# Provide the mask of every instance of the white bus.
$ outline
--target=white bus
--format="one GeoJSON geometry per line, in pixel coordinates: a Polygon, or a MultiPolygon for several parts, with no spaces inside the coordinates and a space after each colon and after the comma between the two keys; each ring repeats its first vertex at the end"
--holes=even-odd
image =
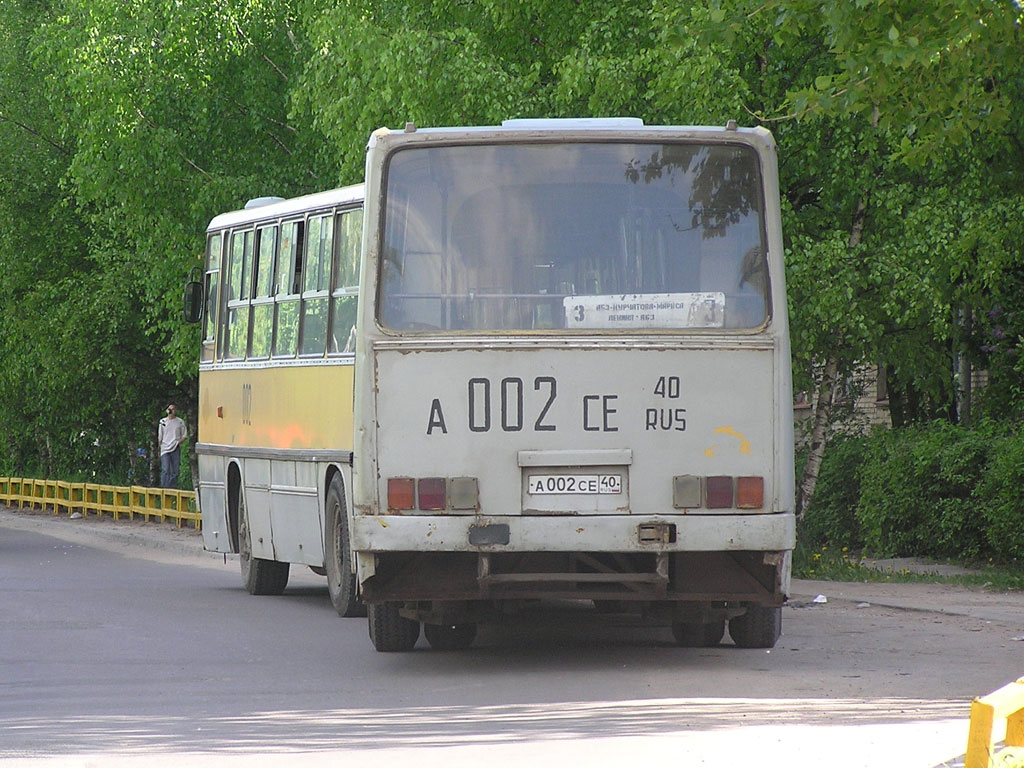
{"type": "MultiPolygon", "coordinates": [[[[355,438],[349,515],[328,515],[327,541],[351,541],[351,554],[336,546],[330,572],[354,571],[377,651],[409,651],[422,631],[434,648],[462,648],[473,642],[477,626],[533,601],[586,601],[672,628],[681,646],[715,646],[728,633],[739,647],[773,647],[779,635],[795,537],[792,396],[775,143],[763,128],[647,126],[635,119],[511,120],[498,127],[378,130],[369,141],[355,376],[355,438]]],[[[346,408],[348,391],[315,396],[316,412],[346,408]]],[[[325,476],[306,483],[324,498],[325,476]]]]}

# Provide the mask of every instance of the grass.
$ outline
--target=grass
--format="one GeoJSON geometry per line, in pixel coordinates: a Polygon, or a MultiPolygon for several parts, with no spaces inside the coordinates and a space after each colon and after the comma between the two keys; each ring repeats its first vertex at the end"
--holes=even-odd
{"type": "Polygon", "coordinates": [[[854,582],[937,583],[951,584],[997,591],[1024,591],[1024,571],[1017,567],[993,564],[955,563],[977,571],[971,574],[955,575],[922,574],[905,570],[895,571],[876,567],[872,559],[844,548],[834,548],[827,545],[812,547],[798,543],[793,556],[793,574],[795,578],[833,581],[854,582]]]}

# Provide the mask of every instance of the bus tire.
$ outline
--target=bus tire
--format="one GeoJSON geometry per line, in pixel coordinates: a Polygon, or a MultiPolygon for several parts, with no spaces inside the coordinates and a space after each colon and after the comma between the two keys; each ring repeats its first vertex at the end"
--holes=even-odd
{"type": "Polygon", "coordinates": [[[377,603],[367,605],[369,636],[377,652],[405,652],[413,649],[419,637],[420,631],[420,622],[400,616],[399,609],[400,603],[377,603]]]}
{"type": "Polygon", "coordinates": [[[286,587],[289,576],[289,563],[269,560],[253,557],[248,517],[241,488],[239,488],[237,505],[239,532],[238,538],[241,573],[244,586],[248,593],[254,595],[280,595],[286,587]]]}
{"type": "Polygon", "coordinates": [[[477,632],[477,627],[476,623],[456,624],[433,624],[425,623],[423,629],[425,637],[434,650],[445,651],[451,651],[464,650],[470,647],[475,639],[477,632]]]}
{"type": "Polygon", "coordinates": [[[358,596],[356,579],[352,566],[352,560],[343,482],[340,475],[335,475],[330,482],[326,496],[325,523],[326,534],[325,549],[325,568],[331,602],[338,614],[343,617],[366,616],[366,608],[358,596]]]}
{"type": "Polygon", "coordinates": [[[730,635],[737,646],[743,648],[773,648],[781,635],[782,619],[782,607],[750,606],[745,614],[730,619],[729,624],[730,635]]]}
{"type": "Polygon", "coordinates": [[[677,644],[682,647],[714,647],[719,645],[724,636],[726,624],[724,620],[719,620],[708,623],[676,622],[672,626],[672,632],[677,644]]]}

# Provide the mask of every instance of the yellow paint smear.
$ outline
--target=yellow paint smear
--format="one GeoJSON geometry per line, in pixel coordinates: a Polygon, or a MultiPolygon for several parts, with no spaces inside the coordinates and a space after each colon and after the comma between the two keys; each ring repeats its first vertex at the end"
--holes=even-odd
{"type": "MultiPolygon", "coordinates": [[[[722,434],[737,438],[740,440],[739,450],[741,454],[749,455],[751,452],[751,445],[750,441],[746,439],[744,435],[740,433],[730,426],[723,426],[718,428],[713,432],[716,434],[722,434]]],[[[706,450],[705,454],[708,455],[706,450]]]]}

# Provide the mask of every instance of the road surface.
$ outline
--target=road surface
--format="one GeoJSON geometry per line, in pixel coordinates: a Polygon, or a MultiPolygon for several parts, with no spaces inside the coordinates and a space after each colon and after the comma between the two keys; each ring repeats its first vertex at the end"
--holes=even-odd
{"type": "Polygon", "coordinates": [[[1024,598],[942,586],[797,582],[784,613],[783,636],[774,650],[741,650],[726,642],[714,649],[678,649],[667,629],[609,627],[582,605],[567,625],[534,620],[483,630],[469,652],[432,652],[423,639],[412,654],[378,654],[370,644],[364,619],[340,619],[331,608],[323,579],[297,567],[283,597],[251,597],[241,590],[237,561],[202,552],[199,535],[166,524],[55,517],[47,513],[0,509],[0,764],[10,766],[335,766],[348,759],[375,765],[616,766],[671,762],[691,766],[954,766],[963,761],[970,701],[1024,674],[1024,598]]]}

